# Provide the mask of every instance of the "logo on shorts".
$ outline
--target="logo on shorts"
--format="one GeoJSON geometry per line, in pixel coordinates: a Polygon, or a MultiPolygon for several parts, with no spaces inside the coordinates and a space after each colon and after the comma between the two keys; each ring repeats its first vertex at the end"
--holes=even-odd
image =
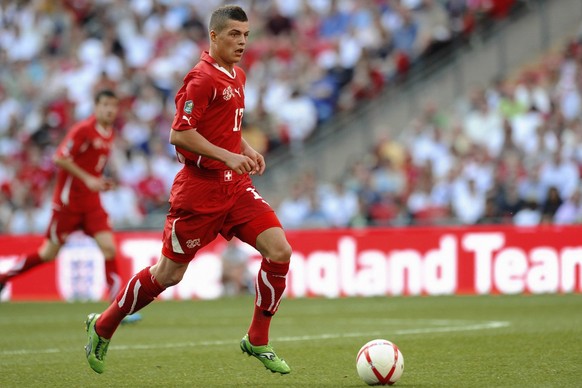
{"type": "Polygon", "coordinates": [[[191,249],[197,246],[201,246],[201,243],[199,238],[195,239],[190,239],[186,241],[186,244],[187,248],[191,249]]]}
{"type": "Polygon", "coordinates": [[[224,173],[224,180],[227,181],[232,181],[233,175],[232,170],[225,170],[224,173]]]}
{"type": "Polygon", "coordinates": [[[184,108],[184,112],[188,114],[191,114],[193,109],[193,101],[191,100],[189,100],[185,102],[184,108]]]}

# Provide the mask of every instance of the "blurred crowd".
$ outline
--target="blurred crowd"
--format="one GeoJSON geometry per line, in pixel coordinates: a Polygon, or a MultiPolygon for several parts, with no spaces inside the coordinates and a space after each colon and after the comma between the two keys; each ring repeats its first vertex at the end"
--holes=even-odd
{"type": "Polygon", "coordinates": [[[437,109],[434,103],[427,103],[422,112],[394,138],[384,138],[367,154],[350,165],[346,174],[333,182],[323,182],[311,171],[304,172],[295,183],[292,193],[279,204],[278,213],[284,225],[290,228],[325,227],[357,227],[361,226],[513,224],[523,226],[546,224],[578,224],[582,222],[582,46],[582,33],[559,52],[545,55],[539,62],[521,69],[512,78],[502,77],[483,87],[476,87],[449,110],[437,109]]]}
{"type": "MultiPolygon", "coordinates": [[[[102,196],[116,228],[140,227],[148,214],[165,211],[171,179],[180,167],[167,140],[174,111],[173,97],[184,76],[207,47],[207,25],[210,12],[224,2],[219,0],[0,0],[0,180],[0,233],[44,232],[50,216],[50,201],[55,167],[51,160],[55,147],[73,123],[91,113],[94,93],[101,88],[112,88],[121,97],[122,107],[118,123],[119,135],[108,173],[118,181],[118,187],[102,196]]],[[[246,102],[244,132],[246,139],[262,153],[274,152],[280,147],[301,148],[303,143],[318,127],[340,111],[348,111],[376,96],[406,73],[416,61],[448,45],[455,39],[467,39],[480,25],[505,17],[516,0],[314,0],[228,1],[244,6],[252,22],[251,40],[242,65],[247,72],[246,102]]],[[[353,166],[353,175],[342,189],[357,194],[357,209],[387,203],[391,195],[398,199],[421,197],[413,194],[442,176],[442,160],[432,164],[436,173],[421,179],[409,179],[394,193],[386,171],[404,168],[412,163],[381,158],[375,167],[364,161],[353,166]],[[377,184],[384,182],[377,199],[366,198],[358,170],[369,170],[377,184]]],[[[414,137],[402,145],[406,147],[427,147],[438,143],[440,126],[427,127],[426,117],[415,125],[414,137]]],[[[496,109],[500,99],[493,89],[486,99],[490,109],[496,109]]],[[[388,212],[380,206],[370,214],[388,212]]],[[[438,159],[432,154],[421,156],[431,161],[438,159]]],[[[467,108],[467,113],[480,113],[476,108],[467,108]]],[[[365,216],[371,223],[380,218],[365,216]]],[[[454,179],[454,171],[444,175],[454,179]]],[[[389,147],[380,144],[378,151],[389,147]]]]}

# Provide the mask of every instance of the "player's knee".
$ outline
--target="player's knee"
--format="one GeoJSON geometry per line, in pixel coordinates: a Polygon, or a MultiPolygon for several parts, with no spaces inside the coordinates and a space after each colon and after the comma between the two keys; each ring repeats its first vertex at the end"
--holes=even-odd
{"type": "Polygon", "coordinates": [[[285,240],[275,245],[270,251],[270,253],[267,257],[273,261],[283,263],[289,262],[292,254],[292,249],[289,243],[285,240]]]}
{"type": "Polygon", "coordinates": [[[46,253],[44,252],[40,252],[39,255],[40,259],[44,262],[48,262],[52,261],[56,259],[57,253],[50,252],[46,253]]]}
{"type": "Polygon", "coordinates": [[[116,250],[115,246],[103,246],[101,249],[104,257],[105,257],[106,260],[110,260],[114,259],[116,254],[116,250]]]}
{"type": "Polygon", "coordinates": [[[150,272],[157,282],[165,288],[173,286],[179,283],[183,278],[185,272],[187,268],[187,264],[175,266],[173,265],[169,266],[167,261],[161,263],[159,262],[150,268],[150,272]]]}
{"type": "Polygon", "coordinates": [[[47,262],[55,260],[60,250],[61,246],[59,243],[54,243],[47,239],[41,246],[37,252],[42,261],[47,262]]]}
{"type": "Polygon", "coordinates": [[[155,276],[155,277],[159,284],[166,288],[173,286],[179,283],[183,278],[183,273],[173,272],[171,273],[160,273],[155,276]]]}

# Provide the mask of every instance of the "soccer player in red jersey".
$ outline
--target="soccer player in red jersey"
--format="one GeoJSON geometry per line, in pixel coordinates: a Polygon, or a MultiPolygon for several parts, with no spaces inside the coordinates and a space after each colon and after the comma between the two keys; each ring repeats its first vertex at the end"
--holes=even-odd
{"type": "Polygon", "coordinates": [[[189,264],[199,250],[211,242],[220,234],[229,240],[234,236],[256,248],[263,257],[255,285],[256,293],[253,317],[248,332],[240,342],[242,351],[259,359],[267,369],[283,374],[289,373],[290,369],[286,362],[278,357],[269,343],[269,330],[271,319],[277,310],[285,288],[291,253],[291,248],[279,221],[273,210],[253,186],[250,175],[264,173],[266,160],[241,137],[241,126],[244,109],[244,89],[246,77],[244,71],[236,65],[241,59],[249,36],[249,25],[246,13],[239,6],[223,6],[213,12],[209,25],[210,49],[202,54],[201,59],[187,75],[175,98],[176,110],[170,134],[170,143],[175,145],[178,157],[185,165],[176,175],[170,194],[170,208],[162,235],[163,245],[159,262],[137,273],[126,285],[117,298],[102,314],[89,314],[86,323],[88,342],[85,348],[88,361],[92,369],[98,373],[104,372],[104,360],[110,340],[122,319],[148,305],[165,289],[180,282],[189,264]]]}
{"type": "Polygon", "coordinates": [[[54,162],[59,168],[57,173],[56,184],[52,202],[53,211],[51,220],[46,233],[46,237],[38,250],[20,259],[5,273],[0,274],[0,289],[11,279],[43,263],[54,260],[69,234],[79,229],[94,238],[105,259],[105,270],[110,299],[113,299],[119,291],[122,284],[116,265],[116,248],[112,231],[107,214],[101,205],[100,192],[112,188],[112,181],[102,175],[114,137],[113,124],[118,112],[118,99],[112,90],[104,90],[97,93],[95,100],[94,114],[73,126],[59,145],[54,156],[54,162]]]}

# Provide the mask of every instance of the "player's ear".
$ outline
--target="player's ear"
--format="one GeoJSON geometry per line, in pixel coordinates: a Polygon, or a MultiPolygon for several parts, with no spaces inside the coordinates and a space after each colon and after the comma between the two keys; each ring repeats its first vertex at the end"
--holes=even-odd
{"type": "Polygon", "coordinates": [[[216,41],[216,37],[217,35],[215,31],[214,30],[210,30],[209,34],[210,38],[211,41],[214,42],[216,41]]]}

